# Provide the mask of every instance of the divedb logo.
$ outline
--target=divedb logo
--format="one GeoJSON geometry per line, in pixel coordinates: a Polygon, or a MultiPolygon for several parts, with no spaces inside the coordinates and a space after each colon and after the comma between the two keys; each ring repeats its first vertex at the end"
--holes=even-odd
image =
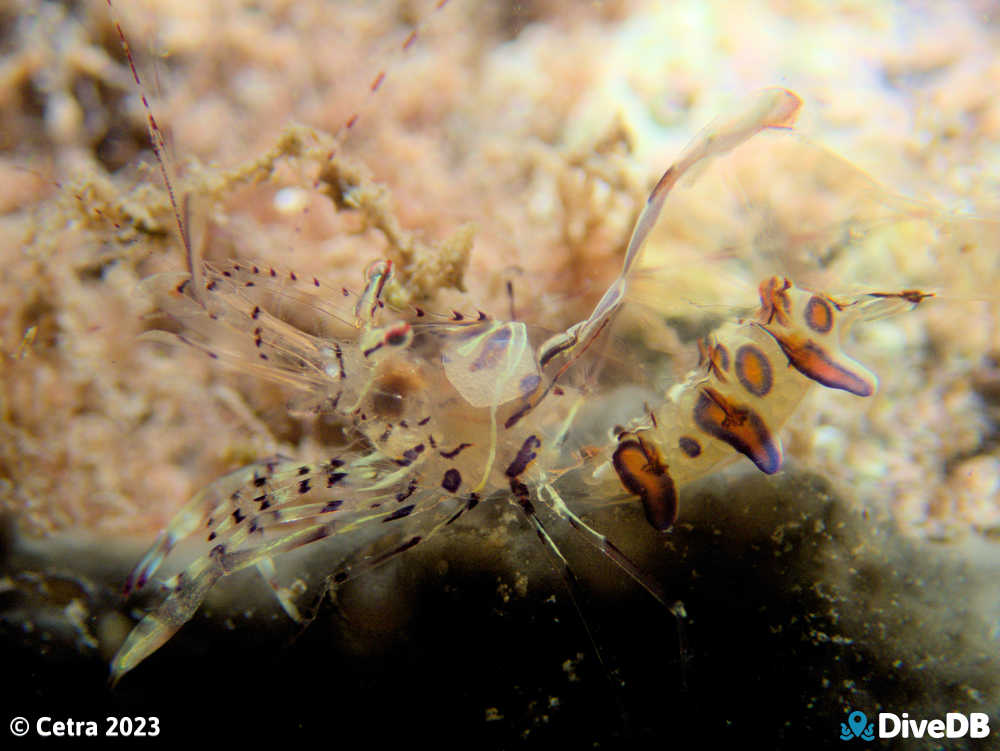
{"type": "Polygon", "coordinates": [[[876,736],[876,726],[878,738],[947,738],[951,739],[967,737],[975,739],[985,738],[990,734],[989,715],[985,713],[966,713],[948,712],[944,718],[926,719],[911,719],[906,711],[899,715],[889,712],[878,713],[877,722],[870,722],[864,712],[856,710],[848,714],[847,722],[840,723],[840,739],[846,741],[857,739],[872,741],[876,736]]]}

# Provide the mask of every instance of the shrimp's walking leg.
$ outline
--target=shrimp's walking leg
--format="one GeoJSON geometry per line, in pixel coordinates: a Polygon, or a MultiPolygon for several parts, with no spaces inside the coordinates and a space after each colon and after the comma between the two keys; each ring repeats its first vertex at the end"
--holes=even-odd
{"type": "Polygon", "coordinates": [[[601,666],[610,677],[604,658],[581,607],[577,595],[579,588],[576,577],[569,565],[567,560],[545,528],[525,493],[523,484],[512,485],[514,493],[511,498],[511,503],[525,515],[535,528],[537,534],[548,554],[554,568],[560,573],[571,601],[582,623],[588,638],[601,666]]]}
{"type": "MultiPolygon", "coordinates": [[[[587,542],[594,546],[640,585],[671,613],[676,624],[682,685],[686,687],[686,666],[689,653],[684,628],[685,609],[681,600],[670,603],[662,589],[619,549],[605,537],[586,524],[569,509],[553,487],[546,483],[539,487],[538,498],[544,505],[569,524],[572,529],[581,534],[587,542]],[[542,497],[543,491],[549,500],[542,497]]],[[[523,493],[519,496],[515,486],[514,497],[518,506],[531,520],[557,568],[562,574],[574,606],[579,614],[599,660],[604,667],[603,658],[575,596],[576,580],[563,555],[543,526],[534,508],[523,493]]]]}
{"type": "Polygon", "coordinates": [[[596,531],[571,511],[551,484],[544,484],[539,489],[539,498],[555,513],[602,553],[606,556],[641,586],[655,599],[677,616],[683,616],[683,605],[680,601],[671,603],[662,588],[647,575],[604,535],[596,531]]]}

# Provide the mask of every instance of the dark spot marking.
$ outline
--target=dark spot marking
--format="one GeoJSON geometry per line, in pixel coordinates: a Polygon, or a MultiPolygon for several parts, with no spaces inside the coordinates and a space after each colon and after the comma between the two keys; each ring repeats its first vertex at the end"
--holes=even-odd
{"type": "Polygon", "coordinates": [[[342,381],[346,376],[342,353],[342,349],[338,343],[334,343],[334,351],[336,358],[338,362],[339,370],[339,377],[342,381]]]}
{"type": "Polygon", "coordinates": [[[471,447],[472,444],[463,442],[454,449],[450,451],[441,451],[440,454],[443,458],[450,459],[455,458],[461,452],[466,448],[471,447]]]}
{"type": "Polygon", "coordinates": [[[678,440],[678,447],[689,457],[694,458],[700,455],[702,450],[698,441],[688,436],[681,436],[678,440]]]}
{"type": "Polygon", "coordinates": [[[239,509],[235,509],[232,516],[236,524],[240,524],[245,518],[245,516],[239,509]]]}
{"type": "Polygon", "coordinates": [[[415,508],[415,504],[412,504],[399,508],[391,514],[383,519],[383,523],[387,523],[393,521],[409,516],[415,508]]]}
{"type": "Polygon", "coordinates": [[[419,444],[404,451],[402,459],[394,460],[397,465],[403,467],[408,466],[416,460],[425,449],[424,444],[419,444]]]}
{"type": "Polygon", "coordinates": [[[530,515],[534,515],[534,510],[533,505],[530,501],[530,494],[527,486],[512,476],[510,482],[511,491],[514,497],[525,512],[530,515]]]}
{"type": "Polygon", "coordinates": [[[261,311],[259,307],[260,306],[255,306],[252,312],[251,317],[253,320],[257,320],[259,316],[261,311]]]}
{"type": "Polygon", "coordinates": [[[461,484],[461,476],[458,470],[453,467],[445,472],[441,485],[448,492],[453,493],[457,491],[461,484]]]}
{"type": "Polygon", "coordinates": [[[331,512],[336,510],[342,506],[344,502],[343,500],[334,500],[329,502],[323,507],[322,512],[331,512]]]}
{"type": "Polygon", "coordinates": [[[411,478],[407,490],[404,492],[397,493],[395,498],[397,502],[402,502],[410,497],[414,493],[418,486],[418,484],[415,478],[411,478]]]}
{"type": "Polygon", "coordinates": [[[537,455],[533,449],[540,448],[540,442],[535,435],[530,435],[524,442],[513,462],[508,467],[505,473],[510,478],[515,478],[524,472],[530,462],[535,459],[537,455]]]}
{"type": "Polygon", "coordinates": [[[347,476],[347,473],[341,472],[330,472],[327,477],[327,488],[332,487],[336,484],[340,482],[343,478],[347,476]]]}
{"type": "Polygon", "coordinates": [[[215,540],[217,536],[217,534],[214,530],[213,532],[211,532],[207,539],[210,542],[215,540]]]}
{"type": "Polygon", "coordinates": [[[303,494],[309,492],[310,488],[310,483],[309,479],[305,479],[300,482],[298,488],[298,493],[303,494]]]}
{"type": "Polygon", "coordinates": [[[261,487],[267,483],[266,477],[260,476],[255,473],[253,480],[253,484],[257,487],[261,487]]]}
{"type": "Polygon", "coordinates": [[[330,535],[334,528],[332,523],[330,524],[324,525],[316,530],[301,542],[302,546],[325,538],[330,535]]]}
{"type": "Polygon", "coordinates": [[[527,401],[519,410],[514,413],[505,421],[504,425],[505,429],[510,429],[523,417],[532,409],[532,404],[527,401]]]}

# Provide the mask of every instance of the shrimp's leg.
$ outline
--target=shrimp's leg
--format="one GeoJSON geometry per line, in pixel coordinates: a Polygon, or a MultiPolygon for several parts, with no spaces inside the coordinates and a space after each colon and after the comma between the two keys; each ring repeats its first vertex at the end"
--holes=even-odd
{"type": "Polygon", "coordinates": [[[732,118],[718,120],[708,125],[684,150],[679,157],[664,173],[650,194],[633,230],[626,252],[621,273],[609,287],[588,318],[543,342],[538,352],[538,363],[543,367],[554,358],[561,355],[567,358],[553,382],[579,357],[610,321],[625,300],[629,277],[649,233],[658,219],[668,194],[681,178],[698,164],[732,150],[762,130],[769,128],[791,128],[803,103],[797,95],[785,89],[776,88],[762,90],[732,118]]]}
{"type": "Polygon", "coordinates": [[[271,557],[267,557],[256,563],[258,571],[271,588],[285,613],[296,623],[301,623],[303,619],[294,601],[294,594],[289,588],[281,586],[277,578],[277,573],[271,557]]]}
{"type": "MultiPolygon", "coordinates": [[[[663,590],[616,546],[570,511],[555,489],[551,484],[545,483],[539,487],[538,498],[547,508],[569,524],[571,528],[623,570],[670,612],[676,624],[682,685],[686,687],[686,667],[689,654],[684,626],[686,614],[682,601],[676,601],[670,604],[663,590]],[[542,495],[542,491],[549,497],[547,501],[542,495]]],[[[542,524],[536,511],[528,499],[526,486],[521,485],[519,493],[518,482],[512,482],[513,501],[529,517],[557,569],[561,572],[572,601],[583,623],[599,661],[606,668],[602,655],[575,595],[577,590],[575,578],[565,558],[542,524]]]]}
{"type": "Polygon", "coordinates": [[[547,483],[539,487],[539,498],[558,516],[565,521],[577,532],[648,592],[655,599],[670,611],[679,619],[684,616],[683,603],[676,601],[672,603],[659,585],[647,575],[612,542],[604,535],[596,531],[571,511],[554,487],[547,483]]]}
{"type": "Polygon", "coordinates": [[[343,561],[333,573],[328,576],[326,580],[329,587],[335,588],[368,572],[387,563],[397,556],[425,542],[479,504],[481,498],[475,493],[471,493],[467,496],[437,496],[434,502],[422,511],[408,516],[404,541],[388,550],[374,555],[364,552],[343,561]]]}
{"type": "Polygon", "coordinates": [[[160,533],[147,553],[127,578],[123,590],[124,597],[141,588],[157,570],[178,541],[189,536],[203,526],[212,526],[215,519],[220,519],[228,514],[224,507],[231,504],[233,494],[242,487],[278,472],[292,461],[286,457],[277,456],[267,459],[263,459],[234,471],[216,480],[194,495],[181,511],[177,513],[165,529],[160,533]]]}
{"type": "Polygon", "coordinates": [[[588,638],[600,664],[610,679],[610,674],[599,646],[580,605],[577,595],[579,588],[576,577],[563,554],[544,526],[527,496],[527,487],[514,480],[512,484],[512,495],[510,499],[511,503],[525,515],[535,528],[537,534],[550,558],[554,568],[560,573],[571,601],[582,623],[588,638]]]}

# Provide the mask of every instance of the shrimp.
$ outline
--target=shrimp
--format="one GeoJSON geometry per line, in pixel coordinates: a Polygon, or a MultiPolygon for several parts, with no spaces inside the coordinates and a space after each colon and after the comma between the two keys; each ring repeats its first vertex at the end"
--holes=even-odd
{"type": "MultiPolygon", "coordinates": [[[[134,628],[111,663],[115,683],[163,644],[194,615],[210,588],[222,577],[256,566],[293,620],[301,619],[293,600],[275,581],[273,558],[333,536],[357,541],[329,578],[335,587],[423,543],[482,502],[509,501],[533,523],[554,564],[567,566],[539,514],[542,510],[564,521],[679,616],[684,612],[616,546],[573,512],[559,493],[562,476],[581,471],[580,461],[565,448],[577,445],[575,417],[589,393],[574,376],[627,299],[637,260],[673,186],[693,168],[736,147],[767,128],[790,128],[802,103],[792,91],[773,89],[759,93],[736,115],[708,126],[661,177],[636,221],[621,270],[587,318],[535,346],[523,322],[495,320],[483,314],[436,317],[418,308],[396,308],[385,300],[394,264],[382,260],[369,266],[361,293],[326,289],[321,282],[243,260],[218,268],[207,264],[149,279],[143,287],[178,338],[218,361],[297,389],[310,410],[338,416],[354,439],[322,461],[303,463],[276,455],[230,473],[194,496],[159,536],[125,583],[125,595],[144,587],[181,540],[200,537],[211,549],[164,583],[167,599],[134,628]],[[292,306],[305,306],[319,316],[321,331],[306,331],[286,314],[292,306]],[[368,543],[392,532],[402,541],[377,554],[368,554],[368,543]]],[[[669,394],[648,414],[651,426],[634,417],[605,452],[594,455],[581,468],[595,482],[604,482],[612,465],[620,491],[640,499],[650,523],[661,532],[673,524],[679,487],[739,451],[768,473],[781,466],[780,444],[765,422],[781,423],[811,380],[864,396],[874,392],[873,377],[839,352],[839,338],[851,318],[885,313],[921,301],[923,292],[879,293],[844,301],[794,290],[787,281],[772,279],[761,286],[762,309],[754,318],[722,327],[705,345],[706,371],[682,384],[679,397],[669,394]],[[780,373],[779,356],[785,356],[796,372],[780,373]]]]}

